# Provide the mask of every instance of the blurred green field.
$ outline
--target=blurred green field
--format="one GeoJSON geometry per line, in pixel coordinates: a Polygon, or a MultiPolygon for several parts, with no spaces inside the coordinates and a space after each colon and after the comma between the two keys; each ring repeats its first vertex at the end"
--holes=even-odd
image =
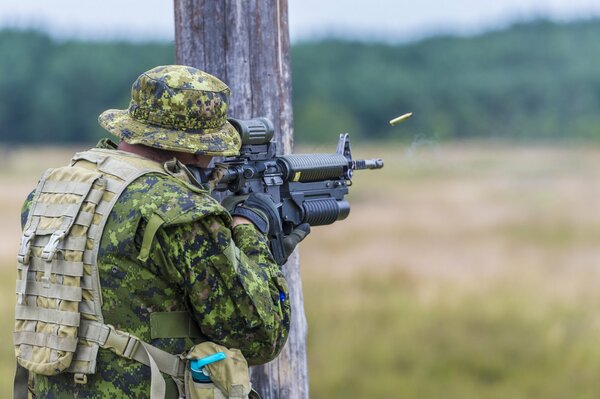
{"type": "MultiPolygon", "coordinates": [[[[383,170],[357,173],[350,198],[352,211],[348,219],[332,226],[315,228],[301,251],[306,312],[309,324],[309,371],[312,398],[550,398],[597,398],[600,385],[600,251],[600,146],[512,146],[504,144],[474,143],[447,145],[419,143],[408,146],[355,147],[355,156],[384,156],[387,165],[383,170]]],[[[18,234],[18,211],[21,201],[46,166],[67,163],[70,151],[19,149],[0,153],[0,206],[3,222],[0,226],[0,282],[3,292],[0,341],[0,397],[9,397],[13,370],[11,336],[14,299],[14,256],[18,234]]]]}

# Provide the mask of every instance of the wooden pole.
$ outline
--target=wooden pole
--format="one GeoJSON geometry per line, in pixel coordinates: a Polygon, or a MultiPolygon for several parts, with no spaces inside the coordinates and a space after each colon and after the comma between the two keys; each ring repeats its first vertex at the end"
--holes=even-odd
{"type": "MultiPolygon", "coordinates": [[[[239,118],[266,116],[274,122],[278,151],[282,154],[291,152],[293,142],[288,14],[287,0],[174,0],[176,57],[177,63],[196,67],[218,77],[230,86],[232,93],[230,115],[239,118]]],[[[298,255],[294,253],[284,268],[289,285],[292,310],[291,331],[286,346],[278,358],[268,364],[252,368],[252,383],[263,399],[308,399],[308,377],[306,355],[306,340],[307,326],[304,310],[298,255]]]]}

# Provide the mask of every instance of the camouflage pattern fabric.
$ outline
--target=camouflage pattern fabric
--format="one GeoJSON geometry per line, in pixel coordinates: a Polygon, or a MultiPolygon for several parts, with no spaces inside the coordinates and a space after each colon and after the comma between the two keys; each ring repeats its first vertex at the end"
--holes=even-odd
{"type": "Polygon", "coordinates": [[[190,66],[171,65],[156,67],[140,75],[133,84],[129,110],[108,110],[100,115],[99,122],[102,127],[130,144],[141,144],[166,150],[217,156],[226,156],[237,155],[241,145],[241,140],[237,131],[227,120],[230,91],[227,85],[213,76],[190,66]]]}
{"type": "MultiPolygon", "coordinates": [[[[273,260],[264,236],[251,225],[239,225],[230,230],[230,215],[205,192],[194,193],[182,182],[174,178],[156,174],[147,174],[132,183],[121,196],[112,211],[103,234],[98,260],[103,300],[102,309],[106,323],[133,334],[145,341],[173,354],[182,353],[200,341],[210,340],[225,346],[240,349],[250,364],[262,364],[274,358],[285,344],[289,330],[290,314],[287,284],[279,268],[273,260]],[[186,311],[196,320],[204,337],[195,342],[188,338],[150,339],[150,313],[155,312],[186,311]],[[145,263],[137,260],[146,222],[155,212],[171,222],[160,228],[154,238],[149,258],[145,263]],[[233,243],[241,251],[233,261],[224,254],[233,243]]],[[[62,374],[54,377],[34,376],[34,390],[38,398],[148,398],[150,386],[150,369],[140,363],[122,358],[107,350],[99,349],[97,373],[88,377],[88,383],[84,385],[74,384],[73,374],[62,374]]],[[[165,374],[169,397],[177,397],[175,385],[165,374]]],[[[22,220],[26,220],[31,199],[31,195],[23,207],[22,220]]]]}

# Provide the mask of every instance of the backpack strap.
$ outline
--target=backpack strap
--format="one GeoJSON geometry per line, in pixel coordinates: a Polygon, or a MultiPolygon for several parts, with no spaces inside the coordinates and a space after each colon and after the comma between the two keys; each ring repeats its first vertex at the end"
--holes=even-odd
{"type": "Polygon", "coordinates": [[[132,335],[126,332],[115,329],[113,326],[92,321],[82,319],[80,329],[79,336],[89,341],[97,343],[101,348],[110,350],[119,356],[139,362],[151,368],[151,399],[160,399],[164,398],[165,394],[166,385],[161,373],[162,372],[176,378],[183,379],[185,368],[185,361],[179,356],[173,355],[147,343],[132,335]]]}

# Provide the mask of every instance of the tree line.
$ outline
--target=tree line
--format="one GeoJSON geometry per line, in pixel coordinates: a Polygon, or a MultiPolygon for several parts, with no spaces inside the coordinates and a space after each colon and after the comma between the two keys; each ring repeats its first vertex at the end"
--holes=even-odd
{"type": "MultiPolygon", "coordinates": [[[[405,134],[435,139],[489,138],[534,140],[600,138],[600,47],[596,44],[600,35],[600,20],[588,20],[561,24],[545,21],[534,21],[471,37],[437,37],[405,44],[392,44],[337,40],[327,40],[299,43],[292,46],[292,69],[295,136],[298,142],[331,142],[341,132],[350,132],[353,138],[365,140],[393,140],[405,134]],[[416,114],[405,127],[391,128],[387,121],[410,110],[416,114]]],[[[0,37],[0,141],[6,143],[36,143],[91,142],[105,135],[97,123],[97,116],[107,108],[127,108],[130,97],[129,87],[138,74],[152,66],[174,63],[173,43],[93,42],[55,40],[39,31],[2,30],[0,37]]]]}

